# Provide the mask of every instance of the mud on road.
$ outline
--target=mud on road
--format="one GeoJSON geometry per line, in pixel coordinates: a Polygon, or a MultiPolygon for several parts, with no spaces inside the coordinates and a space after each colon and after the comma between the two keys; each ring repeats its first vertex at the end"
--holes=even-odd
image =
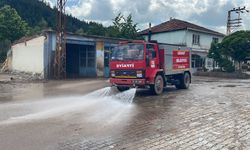
{"type": "Polygon", "coordinates": [[[90,92],[108,86],[107,80],[90,80],[68,81],[61,82],[57,81],[52,81],[45,83],[16,83],[0,84],[0,141],[1,149],[59,149],[63,150],[90,149],[185,149],[250,149],[250,80],[229,80],[223,79],[195,77],[192,85],[189,90],[177,90],[173,87],[166,88],[164,93],[160,96],[152,96],[148,90],[137,90],[133,104],[126,104],[118,102],[115,100],[108,100],[101,96],[87,98],[85,95],[90,92]]]}

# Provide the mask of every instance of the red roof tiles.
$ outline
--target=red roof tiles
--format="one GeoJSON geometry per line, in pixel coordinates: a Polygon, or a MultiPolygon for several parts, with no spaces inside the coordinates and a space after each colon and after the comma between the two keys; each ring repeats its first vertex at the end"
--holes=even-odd
{"type": "MultiPolygon", "coordinates": [[[[195,31],[202,32],[206,33],[220,36],[224,36],[224,34],[208,29],[188,22],[176,19],[171,19],[171,20],[158,25],[151,28],[152,33],[160,33],[173,31],[182,30],[191,30],[195,31]]],[[[138,33],[140,35],[144,35],[148,34],[149,30],[149,28],[138,33]]]]}

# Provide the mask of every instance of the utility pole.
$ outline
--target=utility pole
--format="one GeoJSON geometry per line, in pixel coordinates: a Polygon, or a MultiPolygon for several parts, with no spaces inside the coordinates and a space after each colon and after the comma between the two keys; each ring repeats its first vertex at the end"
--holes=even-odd
{"type": "Polygon", "coordinates": [[[243,7],[233,8],[233,9],[228,11],[227,27],[227,35],[230,35],[234,29],[236,29],[242,26],[242,22],[241,13],[249,12],[249,10],[247,10],[245,6],[243,7]],[[239,15],[238,16],[236,19],[232,19],[232,14],[230,13],[234,12],[239,15]]]}
{"type": "Polygon", "coordinates": [[[54,60],[54,78],[57,79],[62,79],[66,78],[66,40],[65,25],[65,21],[66,17],[65,13],[65,9],[66,1],[68,0],[57,0],[57,20],[56,39],[56,48],[54,60]]]}

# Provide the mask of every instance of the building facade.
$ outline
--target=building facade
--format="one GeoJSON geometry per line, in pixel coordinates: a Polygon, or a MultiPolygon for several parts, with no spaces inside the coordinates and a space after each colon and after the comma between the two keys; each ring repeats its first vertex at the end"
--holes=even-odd
{"type": "MultiPolygon", "coordinates": [[[[111,49],[119,43],[119,41],[123,41],[124,39],[109,38],[105,37],[95,36],[85,36],[74,34],[67,34],[66,39],[66,74],[67,78],[91,77],[95,77],[100,76],[109,77],[109,56],[111,49]]],[[[13,71],[29,73],[33,74],[37,74],[41,76],[41,78],[49,79],[53,77],[53,70],[54,58],[56,47],[56,33],[52,31],[47,31],[42,35],[29,38],[25,38],[20,40],[12,46],[11,51],[12,57],[11,55],[12,66],[10,67],[13,71]]]]}
{"type": "Polygon", "coordinates": [[[139,32],[139,34],[143,36],[145,40],[148,40],[148,36],[149,32],[151,32],[151,40],[156,40],[160,43],[174,44],[178,45],[182,45],[188,47],[192,50],[192,67],[195,72],[197,69],[201,69],[205,67],[206,69],[211,70],[213,69],[213,60],[208,58],[207,57],[210,47],[212,42],[220,42],[224,39],[224,34],[193,24],[188,22],[176,19],[171,19],[171,20],[156,26],[152,27],[150,31],[147,29],[143,31],[139,32]]]}

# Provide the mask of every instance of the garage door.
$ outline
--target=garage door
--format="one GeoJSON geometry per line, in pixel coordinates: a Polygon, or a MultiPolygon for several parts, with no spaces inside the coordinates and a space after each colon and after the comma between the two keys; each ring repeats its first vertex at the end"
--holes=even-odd
{"type": "Polygon", "coordinates": [[[68,78],[87,77],[96,77],[96,53],[95,46],[94,44],[78,43],[67,43],[66,46],[66,66],[67,76],[68,78]]]}

